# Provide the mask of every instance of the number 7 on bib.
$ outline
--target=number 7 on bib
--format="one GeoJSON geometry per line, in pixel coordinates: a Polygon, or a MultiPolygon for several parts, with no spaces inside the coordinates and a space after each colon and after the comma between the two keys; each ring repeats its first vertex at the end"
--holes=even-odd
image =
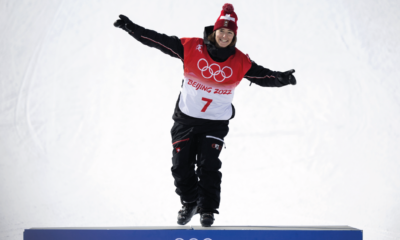
{"type": "Polygon", "coordinates": [[[205,112],[210,105],[213,100],[212,99],[204,98],[203,96],[202,101],[206,101],[206,103],[202,109],[201,112],[205,112]]]}

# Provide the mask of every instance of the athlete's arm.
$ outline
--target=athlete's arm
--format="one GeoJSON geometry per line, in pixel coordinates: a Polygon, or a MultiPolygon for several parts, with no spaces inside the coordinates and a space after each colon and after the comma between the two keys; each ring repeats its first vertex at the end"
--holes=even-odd
{"type": "Polygon", "coordinates": [[[278,72],[273,71],[255,63],[256,62],[252,61],[252,65],[251,67],[245,75],[244,78],[248,79],[251,82],[263,87],[281,87],[286,85],[288,84],[281,84],[283,83],[278,80],[278,72]]]}
{"type": "Polygon", "coordinates": [[[164,34],[161,34],[157,32],[152,30],[146,29],[136,24],[131,21],[124,15],[119,15],[120,19],[115,22],[114,25],[115,27],[119,27],[127,32],[137,40],[143,44],[148,46],[153,47],[158,49],[164,53],[176,58],[181,59],[183,62],[184,56],[184,49],[180,39],[175,36],[168,36],[164,34]]]}

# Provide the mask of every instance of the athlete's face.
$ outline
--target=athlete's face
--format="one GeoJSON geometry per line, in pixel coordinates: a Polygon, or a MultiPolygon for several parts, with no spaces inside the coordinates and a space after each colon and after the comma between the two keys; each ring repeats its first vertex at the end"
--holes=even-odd
{"type": "Polygon", "coordinates": [[[216,41],[219,47],[224,48],[230,45],[234,37],[234,33],[232,30],[225,28],[221,28],[217,30],[216,31],[216,36],[215,34],[216,41]]]}

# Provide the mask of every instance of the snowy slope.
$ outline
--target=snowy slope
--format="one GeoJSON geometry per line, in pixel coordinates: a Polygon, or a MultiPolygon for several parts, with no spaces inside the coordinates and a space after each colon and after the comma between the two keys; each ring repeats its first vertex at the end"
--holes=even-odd
{"type": "MultiPolygon", "coordinates": [[[[0,3],[0,239],[13,240],[22,238],[23,229],[34,227],[147,226],[176,225],[176,215],[180,206],[170,173],[171,161],[170,129],[173,123],[171,117],[182,79],[182,62],[145,46],[112,25],[121,12],[138,24],[159,32],[180,37],[202,37],[203,26],[214,24],[225,1],[75,1],[4,1],[0,3]]],[[[364,230],[364,239],[400,239],[400,148],[400,94],[399,72],[400,52],[399,1],[287,1],[265,1],[231,1],[238,16],[238,47],[260,65],[278,71],[295,68],[298,85],[281,88],[260,88],[244,79],[235,94],[236,117],[230,122],[230,132],[226,140],[227,148],[222,152],[223,172],[221,214],[216,216],[216,225],[348,225],[364,230]]],[[[191,224],[200,224],[196,216],[191,224]]]]}

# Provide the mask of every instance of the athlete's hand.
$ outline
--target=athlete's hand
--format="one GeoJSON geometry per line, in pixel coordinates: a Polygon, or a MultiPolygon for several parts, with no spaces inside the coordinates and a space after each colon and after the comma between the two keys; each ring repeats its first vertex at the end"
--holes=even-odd
{"type": "Polygon", "coordinates": [[[296,79],[293,74],[295,71],[294,69],[283,72],[278,72],[277,75],[278,80],[284,85],[293,84],[291,85],[296,85],[296,79]]]}
{"type": "Polygon", "coordinates": [[[115,20],[114,26],[122,29],[128,32],[129,33],[133,32],[135,28],[135,24],[127,17],[123,15],[119,15],[120,20],[119,18],[116,22],[115,20]]]}

